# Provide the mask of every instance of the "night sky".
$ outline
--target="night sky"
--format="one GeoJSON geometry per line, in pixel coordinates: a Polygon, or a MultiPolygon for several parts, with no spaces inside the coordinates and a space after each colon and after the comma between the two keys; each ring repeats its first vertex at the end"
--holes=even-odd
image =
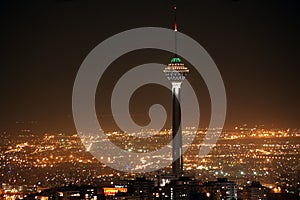
{"type": "MultiPolygon", "coordinates": [[[[15,127],[17,122],[37,122],[41,131],[54,131],[75,132],[72,117],[72,89],[76,74],[83,60],[94,47],[110,36],[129,29],[147,26],[172,28],[173,13],[172,9],[174,1],[161,0],[143,1],[130,1],[62,0],[28,0],[24,1],[10,0],[1,0],[0,5],[0,89],[1,93],[0,104],[0,130],[7,130],[15,127]]],[[[300,110],[299,106],[300,92],[300,60],[299,56],[300,38],[300,4],[298,0],[199,0],[177,1],[179,30],[198,41],[209,53],[219,68],[223,78],[227,92],[228,108],[226,124],[228,128],[247,123],[251,125],[263,124],[267,127],[300,127],[300,110]]],[[[96,95],[98,117],[107,129],[114,129],[114,124],[109,108],[111,89],[120,75],[135,65],[150,62],[168,63],[171,55],[165,52],[142,50],[125,55],[112,64],[103,79],[112,83],[98,88],[105,96],[96,95]]],[[[134,96],[130,106],[133,116],[145,116],[136,118],[137,123],[143,124],[147,123],[147,107],[156,102],[160,102],[170,110],[171,95],[169,91],[154,85],[141,88],[134,96]],[[147,90],[154,94],[149,97],[147,90]]],[[[200,76],[191,75],[188,80],[199,85],[195,88],[200,99],[201,114],[205,116],[201,125],[205,126],[209,117],[209,97],[200,76]]]]}

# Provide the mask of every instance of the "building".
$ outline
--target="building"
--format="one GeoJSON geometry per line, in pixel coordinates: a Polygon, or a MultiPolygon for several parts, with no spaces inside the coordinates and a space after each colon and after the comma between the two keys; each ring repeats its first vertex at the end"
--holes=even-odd
{"type": "Polygon", "coordinates": [[[236,200],[237,198],[237,187],[235,182],[229,181],[228,182],[227,178],[218,178],[217,181],[209,181],[204,183],[204,187],[210,197],[210,199],[217,200],[236,200]]]}
{"type": "Polygon", "coordinates": [[[79,200],[83,199],[88,200],[95,200],[100,199],[100,194],[98,190],[95,186],[83,185],[81,186],[74,186],[58,187],[44,190],[39,193],[32,194],[25,198],[25,199],[30,200],[79,200]]]}
{"type": "Polygon", "coordinates": [[[267,188],[266,188],[259,183],[261,182],[252,182],[251,185],[245,187],[243,193],[243,199],[246,200],[267,200],[267,188]]]}
{"type": "Polygon", "coordinates": [[[172,173],[177,176],[179,176],[183,173],[183,169],[182,146],[182,136],[181,117],[180,94],[181,84],[184,80],[189,71],[182,62],[177,53],[177,43],[176,36],[177,32],[176,13],[176,6],[174,7],[175,19],[174,25],[175,43],[175,54],[171,61],[168,65],[164,70],[167,78],[171,81],[172,85],[172,138],[173,136],[172,145],[172,158],[173,156],[172,165],[172,173]]]}
{"type": "Polygon", "coordinates": [[[149,180],[144,177],[138,178],[138,177],[134,180],[130,180],[128,183],[128,191],[127,196],[130,197],[132,198],[130,199],[136,199],[151,200],[153,199],[154,181],[150,180],[149,180]]]}
{"type": "Polygon", "coordinates": [[[166,199],[175,200],[179,199],[182,200],[204,200],[209,199],[209,196],[205,191],[203,187],[198,180],[192,177],[188,177],[184,176],[186,177],[179,177],[171,179],[168,183],[163,186],[156,187],[153,193],[155,199],[166,199]]]}

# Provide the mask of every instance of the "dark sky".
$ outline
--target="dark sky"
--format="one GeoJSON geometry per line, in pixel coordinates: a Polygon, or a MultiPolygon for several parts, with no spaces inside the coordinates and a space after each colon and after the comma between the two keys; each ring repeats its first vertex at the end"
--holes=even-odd
{"type": "MultiPolygon", "coordinates": [[[[174,1],[161,0],[143,1],[112,1],[84,0],[25,0],[1,0],[0,5],[0,89],[1,93],[0,104],[0,130],[6,130],[16,126],[16,121],[38,121],[39,127],[44,131],[62,131],[71,132],[75,131],[72,116],[71,102],[73,84],[77,72],[86,55],[98,44],[110,36],[129,29],[150,26],[172,28],[172,6],[174,1]]],[[[226,126],[231,127],[240,124],[264,124],[268,127],[300,127],[300,111],[299,107],[300,87],[300,61],[299,56],[300,36],[300,4],[298,0],[242,0],[238,1],[228,0],[183,0],[177,1],[179,30],[195,39],[207,50],[218,66],[224,80],[228,99],[228,108],[226,126]]],[[[168,63],[170,56],[165,52],[151,52],[147,51],[121,57],[106,74],[112,79],[112,84],[125,71],[132,65],[153,62],[168,63]],[[122,69],[118,64],[123,64],[122,69]]],[[[150,88],[143,88],[135,94],[131,107],[136,104],[136,108],[132,108],[133,115],[146,111],[146,107],[155,101],[141,91],[146,89],[163,91],[157,99],[164,99],[162,103],[168,105],[167,97],[171,94],[154,86],[150,88]],[[149,100],[144,107],[139,104],[138,98],[149,100]]],[[[97,95],[98,114],[99,118],[103,119],[109,130],[113,123],[108,106],[102,96],[97,95]]],[[[209,116],[209,97],[203,93],[199,87],[199,96],[205,97],[201,104],[204,114],[209,116]]],[[[136,121],[142,124],[147,122],[147,118],[141,118],[136,121]]],[[[107,99],[111,93],[107,89],[107,99]]],[[[191,82],[198,82],[191,77],[191,82]]]]}

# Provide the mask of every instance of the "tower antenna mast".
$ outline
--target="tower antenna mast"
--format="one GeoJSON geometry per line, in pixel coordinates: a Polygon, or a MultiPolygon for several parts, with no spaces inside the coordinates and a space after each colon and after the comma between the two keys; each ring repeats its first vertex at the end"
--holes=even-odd
{"type": "Polygon", "coordinates": [[[177,9],[176,2],[173,8],[174,10],[174,38],[175,42],[174,40],[175,44],[175,57],[177,57],[177,29],[178,31],[177,27],[178,29],[177,24],[177,9]]]}

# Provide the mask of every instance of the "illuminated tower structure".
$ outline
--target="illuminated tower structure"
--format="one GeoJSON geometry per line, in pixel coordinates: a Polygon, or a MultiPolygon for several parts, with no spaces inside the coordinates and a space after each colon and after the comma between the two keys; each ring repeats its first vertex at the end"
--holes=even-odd
{"type": "Polygon", "coordinates": [[[181,116],[180,93],[182,80],[184,80],[189,71],[189,69],[183,64],[181,60],[177,54],[177,34],[176,11],[176,5],[174,8],[175,17],[174,24],[175,46],[175,54],[173,58],[172,58],[170,62],[164,70],[167,78],[171,81],[172,85],[172,138],[173,136],[172,145],[172,155],[173,159],[172,166],[172,171],[173,175],[180,176],[183,172],[182,144],[182,137],[181,116]]]}

